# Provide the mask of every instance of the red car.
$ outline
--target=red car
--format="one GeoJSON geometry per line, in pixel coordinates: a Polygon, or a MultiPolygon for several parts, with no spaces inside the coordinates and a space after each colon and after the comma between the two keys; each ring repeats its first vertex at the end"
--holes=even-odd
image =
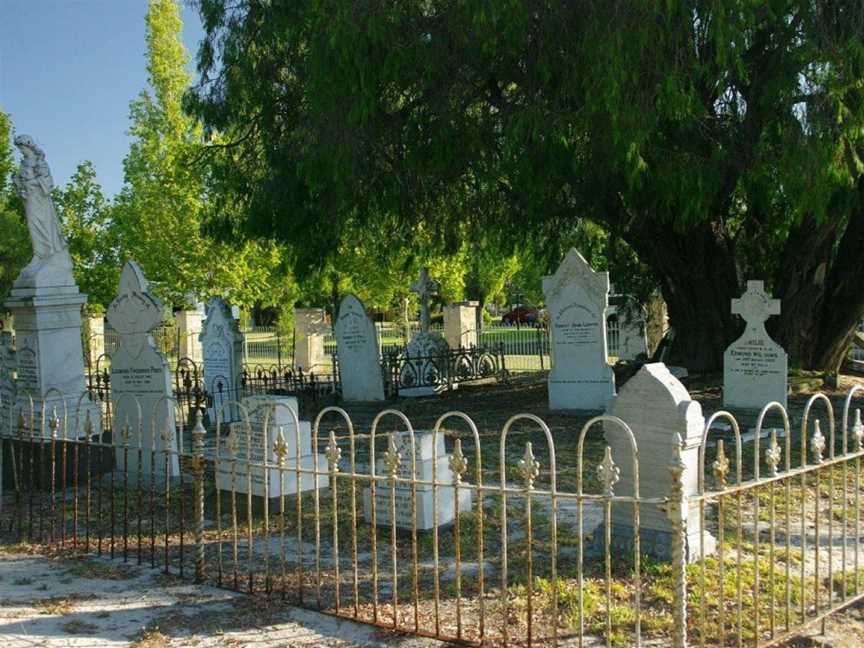
{"type": "Polygon", "coordinates": [[[537,322],[539,317],[539,311],[537,308],[528,306],[518,306],[502,316],[502,322],[510,324],[514,324],[518,323],[523,324],[533,324],[537,322]]]}

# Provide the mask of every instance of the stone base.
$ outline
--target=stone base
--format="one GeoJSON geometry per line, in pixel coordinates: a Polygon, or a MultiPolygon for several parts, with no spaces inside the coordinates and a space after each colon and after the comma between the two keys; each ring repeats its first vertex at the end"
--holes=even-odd
{"type": "MultiPolygon", "coordinates": [[[[668,562],[672,561],[672,534],[667,531],[640,527],[640,551],[642,555],[647,555],[661,561],[668,562]]],[[[611,552],[615,555],[632,556],[634,549],[634,531],[633,527],[613,523],[611,530],[611,552]]],[[[692,563],[702,558],[701,551],[700,533],[692,532],[685,537],[685,558],[688,563],[692,563]]],[[[605,523],[600,523],[593,532],[593,539],[586,549],[586,553],[596,556],[602,556],[605,552],[605,523]]],[[[704,531],[704,546],[705,556],[712,555],[716,550],[716,540],[712,534],[704,531]]]]}
{"type": "Polygon", "coordinates": [[[609,378],[604,380],[599,379],[595,381],[587,380],[578,380],[566,381],[553,379],[551,374],[548,382],[549,410],[604,410],[615,393],[614,377],[610,367],[609,372],[609,378]]]}
{"type": "MultiPolygon", "coordinates": [[[[434,528],[433,488],[429,485],[423,486],[418,485],[416,489],[416,526],[418,530],[430,530],[434,528]]],[[[438,486],[437,498],[438,502],[438,528],[452,524],[455,518],[455,502],[453,486],[438,486]]],[[[411,488],[403,483],[396,488],[396,526],[401,529],[412,530],[410,505],[411,499],[411,488]]],[[[390,527],[391,521],[390,511],[391,489],[387,482],[378,482],[376,486],[376,525],[390,527]]],[[[469,485],[462,485],[459,491],[459,513],[471,512],[472,508],[473,487],[469,485]]],[[[367,487],[363,491],[363,499],[364,517],[368,523],[372,524],[371,505],[371,488],[367,487]]]]}
{"type": "MultiPolygon", "coordinates": [[[[445,391],[445,387],[422,386],[424,387],[400,388],[397,395],[401,397],[412,398],[434,396],[438,395],[445,391]]],[[[459,387],[454,383],[451,387],[451,392],[459,387]]]]}

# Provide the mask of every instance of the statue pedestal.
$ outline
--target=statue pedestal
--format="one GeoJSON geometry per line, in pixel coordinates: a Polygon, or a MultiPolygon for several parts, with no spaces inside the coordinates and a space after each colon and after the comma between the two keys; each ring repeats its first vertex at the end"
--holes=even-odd
{"type": "Polygon", "coordinates": [[[5,305],[14,316],[16,335],[17,392],[14,419],[20,411],[26,420],[25,438],[51,438],[51,432],[48,421],[55,409],[61,422],[57,434],[58,438],[79,439],[84,438],[85,422],[89,413],[95,437],[101,430],[101,412],[98,404],[89,401],[86,392],[81,334],[81,307],[86,301],[86,295],[79,293],[75,284],[59,286],[15,287],[5,305]]]}

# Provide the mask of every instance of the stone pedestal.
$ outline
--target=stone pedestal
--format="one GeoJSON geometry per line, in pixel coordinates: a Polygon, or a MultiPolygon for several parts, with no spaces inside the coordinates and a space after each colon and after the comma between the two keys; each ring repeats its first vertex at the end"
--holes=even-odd
{"type": "Polygon", "coordinates": [[[451,349],[468,348],[478,345],[478,335],[477,322],[479,302],[473,301],[464,301],[448,304],[444,310],[444,337],[451,349]]]}
{"type": "Polygon", "coordinates": [[[13,436],[17,417],[13,415],[15,411],[14,407],[16,399],[16,386],[14,378],[15,368],[15,354],[12,344],[12,335],[8,332],[1,332],[0,337],[0,436],[13,436]]]}
{"type": "Polygon", "coordinates": [[[294,355],[294,366],[306,373],[313,372],[317,373],[328,367],[329,363],[324,352],[324,337],[328,330],[325,311],[321,308],[299,308],[294,310],[295,322],[294,355]]]}
{"type": "Polygon", "coordinates": [[[198,364],[202,361],[203,357],[199,338],[202,330],[202,313],[198,310],[192,310],[188,311],[180,311],[175,315],[175,319],[177,327],[178,343],[178,358],[187,358],[198,364]]]}
{"type": "MultiPolygon", "coordinates": [[[[641,498],[665,498],[670,495],[672,486],[670,467],[676,444],[682,443],[682,459],[686,466],[683,477],[685,496],[697,493],[698,458],[705,421],[700,404],[692,400],[686,389],[662,363],[645,364],[622,388],[621,393],[611,400],[607,414],[621,418],[632,430],[638,447],[640,480],[639,489],[641,498]]],[[[640,508],[640,539],[642,552],[664,560],[671,559],[671,543],[672,525],[665,511],[654,505],[642,504],[640,508]]],[[[634,494],[633,455],[629,438],[621,426],[604,421],[604,433],[615,465],[620,471],[620,480],[612,484],[615,495],[629,496],[634,494]]],[[[612,543],[616,550],[631,551],[634,539],[633,504],[617,503],[612,506],[612,543]]],[[[684,521],[687,560],[692,561],[699,558],[701,532],[698,504],[692,503],[684,521]]],[[[712,553],[716,546],[716,539],[705,530],[704,546],[706,555],[712,553]]],[[[603,543],[604,531],[602,525],[595,533],[595,542],[603,543]]]]}
{"type": "Polygon", "coordinates": [[[73,285],[67,286],[27,288],[15,287],[5,305],[13,314],[16,324],[16,412],[23,412],[34,436],[50,438],[49,422],[41,417],[44,410],[46,420],[55,411],[61,420],[60,437],[79,439],[84,435],[85,421],[89,412],[94,434],[99,432],[101,423],[101,408],[87,400],[84,373],[84,361],[81,337],[81,309],[87,298],[73,285]],[[65,415],[66,419],[65,431],[62,422],[65,415]],[[33,414],[31,424],[31,397],[33,414]]]}

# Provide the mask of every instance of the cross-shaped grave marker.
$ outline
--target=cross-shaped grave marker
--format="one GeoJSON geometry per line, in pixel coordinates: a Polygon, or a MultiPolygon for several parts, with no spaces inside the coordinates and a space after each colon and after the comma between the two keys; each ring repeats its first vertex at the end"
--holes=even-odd
{"type": "Polygon", "coordinates": [[[439,289],[440,284],[430,278],[428,268],[424,266],[421,268],[419,280],[411,285],[410,290],[418,295],[420,302],[421,313],[420,320],[420,327],[422,332],[428,332],[431,324],[429,298],[439,289]]]}
{"type": "Polygon", "coordinates": [[[748,328],[753,328],[759,326],[764,326],[764,322],[772,315],[779,315],[781,311],[780,300],[772,298],[764,289],[764,281],[750,280],[747,283],[747,290],[740,298],[731,300],[731,312],[741,316],[747,323],[748,328]]]}

